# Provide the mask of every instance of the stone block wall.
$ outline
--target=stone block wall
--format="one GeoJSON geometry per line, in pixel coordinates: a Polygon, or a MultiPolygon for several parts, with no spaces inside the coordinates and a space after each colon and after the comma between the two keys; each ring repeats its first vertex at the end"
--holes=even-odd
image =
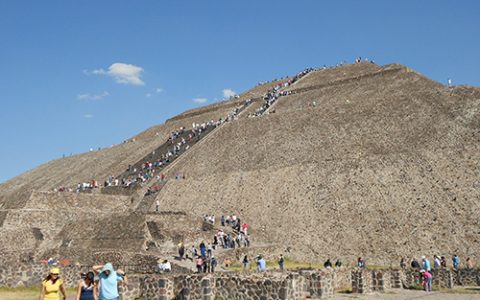
{"type": "Polygon", "coordinates": [[[352,288],[352,292],[355,293],[368,293],[372,292],[372,272],[368,270],[360,269],[355,269],[351,271],[352,288]]]}
{"type": "Polygon", "coordinates": [[[336,285],[335,282],[335,271],[304,271],[299,274],[305,279],[306,289],[307,294],[313,297],[318,298],[325,298],[333,296],[334,290],[336,285]]]}
{"type": "Polygon", "coordinates": [[[210,300],[219,299],[228,300],[232,299],[253,300],[263,299],[268,300],[295,300],[313,297],[320,299],[331,297],[333,293],[333,272],[329,274],[318,272],[305,273],[256,273],[244,274],[236,273],[226,274],[222,273],[212,274],[195,274],[187,275],[163,274],[141,275],[129,277],[129,285],[121,288],[122,300],[147,299],[161,300],[174,299],[192,299],[210,300]],[[307,287],[316,287],[312,290],[307,287]]]}
{"type": "Polygon", "coordinates": [[[453,280],[455,285],[466,286],[476,286],[480,285],[480,270],[478,269],[459,269],[457,270],[452,270],[451,273],[452,271],[453,280]]]}
{"type": "Polygon", "coordinates": [[[453,288],[454,284],[454,279],[453,272],[449,269],[434,269],[436,270],[432,270],[432,274],[433,280],[432,285],[433,283],[433,287],[446,288],[453,288]]]}
{"type": "MultiPolygon", "coordinates": [[[[19,264],[14,266],[10,265],[0,265],[0,286],[5,287],[25,287],[40,286],[41,282],[48,274],[51,267],[49,266],[38,264],[19,264]]],[[[68,287],[75,287],[80,277],[80,273],[90,269],[86,267],[72,266],[60,267],[60,276],[68,287]]]]}
{"type": "Polygon", "coordinates": [[[343,267],[341,268],[337,268],[333,274],[334,278],[334,289],[340,289],[351,288],[351,269],[348,269],[343,267]]]}
{"type": "Polygon", "coordinates": [[[388,273],[383,271],[384,270],[373,270],[375,271],[371,271],[371,290],[373,291],[384,292],[386,288],[389,288],[389,280],[387,283],[388,277],[389,279],[388,273]]]}
{"type": "MultiPolygon", "coordinates": [[[[336,287],[341,286],[339,282],[343,282],[346,274],[350,274],[350,282],[353,293],[384,292],[393,288],[400,288],[404,285],[409,286],[421,285],[422,281],[419,271],[410,269],[403,270],[399,269],[368,270],[358,269],[322,270],[305,270],[294,272],[234,273],[194,274],[181,274],[177,273],[161,274],[154,273],[148,274],[143,273],[139,274],[134,272],[138,266],[119,266],[128,273],[129,282],[128,286],[120,288],[123,300],[146,299],[189,299],[216,300],[236,299],[249,300],[270,299],[274,300],[301,299],[311,298],[322,299],[332,297],[336,287]]],[[[39,286],[51,267],[36,263],[22,263],[14,266],[9,264],[0,265],[0,287],[24,287],[39,286]]],[[[480,269],[462,269],[458,270],[442,269],[433,270],[433,287],[452,288],[457,283],[464,285],[480,285],[480,269]]],[[[62,277],[67,287],[75,287],[80,277],[80,272],[91,270],[91,266],[73,266],[60,267],[62,277]]]]}
{"type": "Polygon", "coordinates": [[[390,288],[401,288],[403,287],[402,282],[403,278],[403,274],[402,270],[397,269],[393,269],[389,271],[390,275],[390,288]]]}

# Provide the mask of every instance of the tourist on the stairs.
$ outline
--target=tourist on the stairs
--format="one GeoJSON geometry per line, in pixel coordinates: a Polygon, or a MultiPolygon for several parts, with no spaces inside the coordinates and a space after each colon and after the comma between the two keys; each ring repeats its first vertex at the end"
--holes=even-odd
{"type": "Polygon", "coordinates": [[[97,288],[96,284],[94,280],[94,273],[92,272],[87,272],[89,273],[85,274],[85,278],[81,281],[79,283],[77,290],[76,300],[97,300],[97,288]]]}
{"type": "Polygon", "coordinates": [[[197,250],[193,244],[191,249],[192,261],[196,256],[197,258],[197,250]]]}
{"type": "Polygon", "coordinates": [[[206,256],[206,246],[204,242],[205,241],[202,241],[199,246],[200,251],[202,258],[205,258],[206,256]]]}
{"type": "Polygon", "coordinates": [[[249,256],[245,255],[242,261],[243,269],[245,271],[249,269],[249,262],[248,257],[249,256]]]}
{"type": "Polygon", "coordinates": [[[447,257],[443,256],[441,258],[441,266],[442,268],[446,268],[447,267],[447,263],[446,258],[447,257]]]}
{"type": "Polygon", "coordinates": [[[180,242],[178,245],[178,249],[179,259],[182,260],[183,260],[183,259],[185,252],[185,248],[183,242],[180,242]]]}
{"type": "Polygon", "coordinates": [[[420,269],[420,265],[416,258],[412,258],[411,267],[411,268],[416,269],[420,269]]]}
{"type": "Polygon", "coordinates": [[[215,272],[215,269],[218,263],[215,257],[213,255],[210,259],[210,272],[213,272],[211,273],[215,272]]]}
{"type": "Polygon", "coordinates": [[[197,273],[202,273],[203,269],[203,260],[201,256],[197,256],[196,261],[197,273]]]}
{"type": "Polygon", "coordinates": [[[423,269],[420,271],[423,277],[423,282],[424,288],[426,292],[431,292],[432,290],[432,274],[428,271],[423,269]]]}
{"type": "Polygon", "coordinates": [[[171,264],[168,260],[164,260],[163,262],[158,265],[159,271],[162,272],[171,272],[172,269],[171,264]]]}
{"type": "Polygon", "coordinates": [[[342,263],[340,259],[337,259],[335,263],[335,267],[338,268],[340,268],[342,265],[342,263]]]}
{"type": "Polygon", "coordinates": [[[125,285],[127,284],[127,279],[124,272],[120,270],[115,271],[111,263],[107,263],[104,265],[98,265],[93,267],[94,272],[98,274],[99,280],[99,287],[98,285],[99,293],[99,300],[119,300],[118,284],[125,285]]]}
{"type": "Polygon", "coordinates": [[[264,258],[260,255],[257,258],[257,270],[262,272],[265,271],[266,271],[266,262],[264,258]]]}
{"type": "Polygon", "coordinates": [[[58,300],[61,292],[64,300],[66,299],[66,294],[62,279],[59,276],[60,268],[52,268],[49,273],[49,274],[42,282],[40,297],[39,300],[58,300]]]}
{"type": "Polygon", "coordinates": [[[431,265],[429,260],[424,256],[422,256],[422,269],[426,271],[431,271],[431,265]]]}
{"type": "Polygon", "coordinates": [[[467,269],[473,269],[475,266],[475,264],[473,260],[469,257],[467,257],[466,261],[466,265],[467,269]]]}
{"type": "Polygon", "coordinates": [[[278,262],[280,270],[280,271],[284,271],[284,265],[285,261],[283,255],[284,254],[280,254],[280,256],[278,262]]]}
{"type": "Polygon", "coordinates": [[[364,269],[366,268],[366,266],[364,260],[360,257],[358,257],[357,263],[357,267],[364,269]]]}
{"type": "Polygon", "coordinates": [[[213,255],[213,248],[211,244],[209,243],[208,242],[207,251],[207,255],[208,257],[212,257],[213,255]]]}
{"type": "Polygon", "coordinates": [[[324,266],[324,268],[329,269],[333,268],[332,267],[332,264],[330,260],[331,259],[327,259],[327,261],[325,261],[324,266]]]}
{"type": "Polygon", "coordinates": [[[441,263],[440,258],[436,255],[434,255],[434,269],[439,269],[441,267],[441,263]]]}

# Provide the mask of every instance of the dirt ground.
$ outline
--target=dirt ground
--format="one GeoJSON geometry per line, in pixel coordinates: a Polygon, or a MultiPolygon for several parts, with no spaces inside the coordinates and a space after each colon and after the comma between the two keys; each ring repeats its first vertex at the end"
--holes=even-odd
{"type": "MultiPolygon", "coordinates": [[[[364,300],[412,300],[416,299],[447,300],[480,300],[480,287],[473,287],[471,288],[463,288],[457,293],[435,292],[427,293],[423,291],[413,290],[405,290],[401,289],[384,293],[375,293],[366,295],[346,294],[335,294],[335,296],[328,299],[337,300],[349,300],[353,299],[364,300]],[[470,292],[474,292],[477,294],[467,294],[466,291],[470,292]]],[[[0,291],[0,299],[5,300],[33,300],[38,299],[39,293],[38,291],[29,290],[27,291],[0,291]]],[[[75,294],[73,290],[68,290],[67,295],[68,295],[67,300],[75,300],[75,294]]]]}
{"type": "Polygon", "coordinates": [[[448,300],[480,300],[480,288],[476,287],[472,287],[471,289],[467,288],[458,291],[458,293],[437,292],[433,292],[427,293],[423,291],[415,290],[409,290],[399,289],[394,291],[390,291],[386,293],[375,293],[366,295],[350,294],[335,294],[335,296],[329,299],[336,300],[347,300],[351,299],[368,300],[411,300],[415,299],[448,300]],[[472,292],[472,294],[464,292],[472,292]]]}

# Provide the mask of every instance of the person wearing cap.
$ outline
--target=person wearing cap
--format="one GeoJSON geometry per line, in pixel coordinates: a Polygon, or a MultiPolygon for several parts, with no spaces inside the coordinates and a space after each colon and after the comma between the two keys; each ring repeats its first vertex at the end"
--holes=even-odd
{"type": "Polygon", "coordinates": [[[50,270],[49,274],[42,282],[42,284],[40,296],[39,300],[58,300],[61,292],[64,300],[66,299],[66,294],[62,279],[59,277],[60,269],[55,267],[50,270]]]}
{"type": "Polygon", "coordinates": [[[107,263],[104,265],[98,265],[93,267],[94,273],[98,274],[99,280],[99,284],[98,288],[99,292],[99,300],[119,300],[118,285],[119,283],[123,285],[127,285],[127,279],[124,272],[120,270],[115,271],[111,263],[107,263]]]}
{"type": "Polygon", "coordinates": [[[431,265],[429,260],[424,256],[422,256],[422,269],[429,272],[431,271],[431,265]]]}

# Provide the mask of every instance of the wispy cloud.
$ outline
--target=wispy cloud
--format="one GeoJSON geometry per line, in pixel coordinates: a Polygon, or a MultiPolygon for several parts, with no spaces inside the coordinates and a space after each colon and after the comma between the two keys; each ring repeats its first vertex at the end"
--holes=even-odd
{"type": "Polygon", "coordinates": [[[153,95],[151,93],[147,93],[144,95],[148,98],[149,98],[153,95]]]}
{"type": "Polygon", "coordinates": [[[84,114],[83,117],[87,119],[90,119],[94,117],[94,115],[92,114],[84,114]]]}
{"type": "Polygon", "coordinates": [[[109,76],[114,78],[116,82],[121,84],[140,85],[145,85],[145,83],[141,78],[144,68],[130,64],[120,63],[115,63],[108,67],[108,70],[101,69],[97,69],[92,71],[84,70],[83,72],[88,75],[90,74],[99,75],[104,75],[109,76]]]}
{"type": "Polygon", "coordinates": [[[192,101],[196,103],[204,103],[208,101],[206,98],[194,98],[192,101]]]}
{"type": "Polygon", "coordinates": [[[88,93],[76,95],[78,100],[89,101],[94,101],[101,100],[110,95],[109,92],[105,91],[99,94],[90,94],[88,93]]]}
{"type": "Polygon", "coordinates": [[[236,92],[230,89],[223,89],[223,96],[226,98],[234,97],[236,94],[236,92]]]}
{"type": "Polygon", "coordinates": [[[162,93],[164,90],[161,88],[156,88],[155,92],[158,93],[162,93]]]}

